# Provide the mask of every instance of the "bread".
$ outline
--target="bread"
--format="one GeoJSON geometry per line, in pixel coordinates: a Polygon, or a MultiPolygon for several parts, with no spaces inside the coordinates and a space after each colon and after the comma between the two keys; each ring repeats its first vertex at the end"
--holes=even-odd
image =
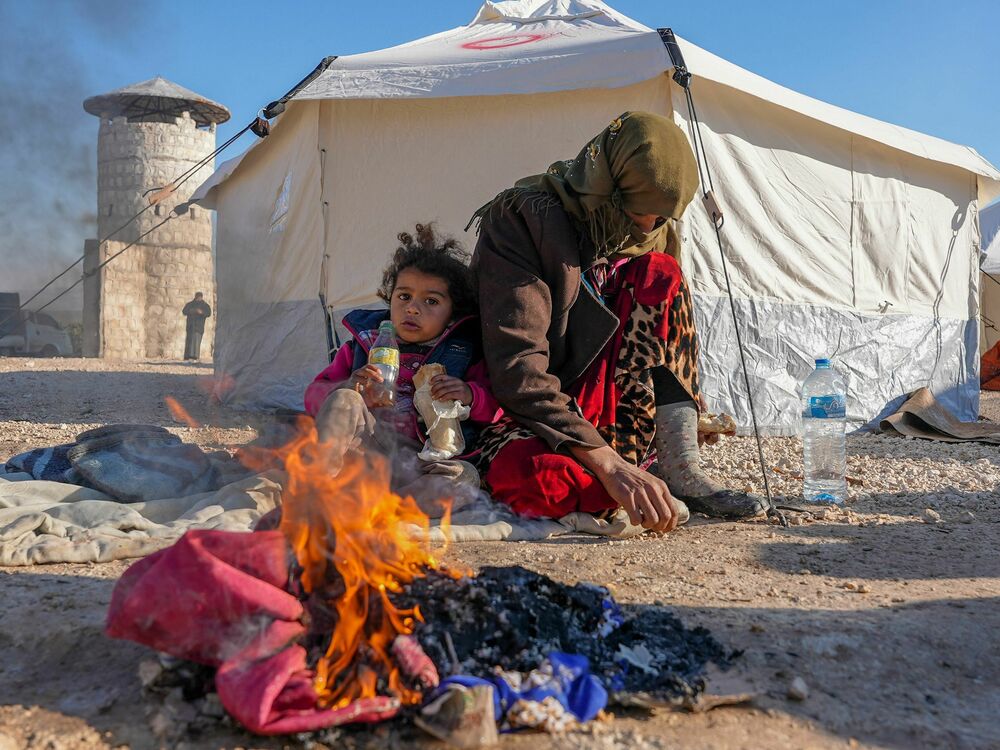
{"type": "Polygon", "coordinates": [[[713,414],[704,412],[699,415],[698,424],[698,432],[702,434],[714,434],[735,435],[737,427],[733,418],[727,414],[713,414]]]}
{"type": "Polygon", "coordinates": [[[438,375],[442,375],[446,373],[444,366],[438,363],[430,363],[420,367],[413,377],[413,381],[415,389],[419,389],[426,383],[438,375]]]}
{"type": "Polygon", "coordinates": [[[425,460],[447,460],[461,453],[465,446],[459,417],[468,417],[468,408],[456,401],[448,402],[432,400],[430,383],[433,378],[446,372],[442,364],[432,363],[422,366],[414,376],[413,381],[416,388],[414,396],[414,406],[424,421],[428,438],[423,449],[417,456],[425,460]]]}

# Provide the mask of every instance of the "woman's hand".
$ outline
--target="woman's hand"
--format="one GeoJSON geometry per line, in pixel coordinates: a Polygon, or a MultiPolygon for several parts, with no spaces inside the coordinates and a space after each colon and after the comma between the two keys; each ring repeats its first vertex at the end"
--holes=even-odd
{"type": "Polygon", "coordinates": [[[438,375],[431,379],[431,395],[434,400],[447,401],[456,400],[467,406],[471,406],[473,399],[473,393],[469,385],[460,379],[447,375],[438,375]]]}
{"type": "Polygon", "coordinates": [[[679,518],[677,509],[667,486],[661,479],[629,463],[616,454],[609,446],[594,449],[576,448],[571,449],[574,456],[597,476],[608,493],[627,513],[632,523],[654,531],[667,532],[675,528],[679,518]]]}

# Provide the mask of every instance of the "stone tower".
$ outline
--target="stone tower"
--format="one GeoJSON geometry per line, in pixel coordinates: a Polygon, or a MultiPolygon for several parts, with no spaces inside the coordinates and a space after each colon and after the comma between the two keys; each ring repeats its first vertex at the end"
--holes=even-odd
{"type": "MultiPolygon", "coordinates": [[[[193,206],[146,236],[84,282],[84,355],[120,359],[167,358],[178,359],[183,356],[186,322],[180,310],[200,290],[214,310],[207,323],[201,357],[211,358],[214,336],[215,287],[212,253],[212,220],[208,211],[193,206]]],[[[103,239],[124,225],[136,213],[149,204],[149,196],[170,183],[216,149],[216,125],[230,119],[229,111],[223,106],[159,77],[86,99],[83,109],[100,118],[98,145],[97,237],[103,239]]],[[[187,202],[193,192],[215,169],[211,160],[175,191],[101,245],[96,239],[85,242],[84,271],[92,270],[168,217],[174,208],[187,202]]]]}

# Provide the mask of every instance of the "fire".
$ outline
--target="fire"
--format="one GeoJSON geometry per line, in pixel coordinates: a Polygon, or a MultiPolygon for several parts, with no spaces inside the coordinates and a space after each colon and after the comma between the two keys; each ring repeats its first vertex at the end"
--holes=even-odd
{"type": "Polygon", "coordinates": [[[315,687],[322,706],[343,707],[358,699],[375,696],[380,690],[397,696],[404,705],[419,702],[421,693],[406,686],[389,650],[397,636],[411,634],[421,615],[418,608],[398,609],[392,603],[389,596],[438,565],[428,543],[414,538],[412,526],[420,527],[425,537],[430,521],[411,498],[398,496],[389,490],[389,463],[381,456],[342,455],[334,446],[319,443],[315,429],[311,424],[302,428],[300,436],[280,451],[289,477],[284,493],[281,528],[302,569],[300,580],[305,591],[323,596],[336,612],[336,622],[327,651],[316,666],[315,687]]]}
{"type": "Polygon", "coordinates": [[[174,421],[182,423],[186,425],[190,428],[198,428],[201,426],[176,399],[170,396],[166,396],[165,401],[168,408],[174,421]]]}

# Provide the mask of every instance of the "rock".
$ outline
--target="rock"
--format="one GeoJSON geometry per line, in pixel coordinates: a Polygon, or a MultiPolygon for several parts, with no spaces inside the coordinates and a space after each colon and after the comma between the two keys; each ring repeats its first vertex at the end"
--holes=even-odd
{"type": "Polygon", "coordinates": [[[799,701],[805,701],[809,696],[809,688],[805,681],[800,677],[795,677],[791,682],[787,691],[787,697],[792,700],[799,701]]]}
{"type": "Polygon", "coordinates": [[[922,513],[921,517],[924,523],[933,524],[942,523],[942,518],[938,512],[930,508],[925,508],[922,513]]]}
{"type": "Polygon", "coordinates": [[[17,750],[21,745],[14,740],[11,736],[5,733],[0,733],[0,750],[17,750]]]}
{"type": "Polygon", "coordinates": [[[966,524],[975,522],[976,518],[975,514],[971,511],[965,511],[960,513],[957,520],[961,523],[965,523],[966,524]]]}
{"type": "Polygon", "coordinates": [[[843,589],[851,591],[857,591],[859,588],[859,584],[853,581],[845,581],[841,586],[843,589]]]}
{"type": "Polygon", "coordinates": [[[163,667],[158,661],[151,659],[143,659],[140,663],[138,669],[138,674],[142,687],[147,688],[153,685],[164,671],[163,667]]]}
{"type": "Polygon", "coordinates": [[[210,693],[206,695],[199,708],[199,714],[215,719],[221,719],[225,714],[225,710],[222,705],[217,693],[210,693]]]}
{"type": "Polygon", "coordinates": [[[159,738],[164,738],[171,734],[174,728],[174,723],[168,712],[164,710],[159,710],[149,720],[149,726],[153,734],[159,738]]]}

